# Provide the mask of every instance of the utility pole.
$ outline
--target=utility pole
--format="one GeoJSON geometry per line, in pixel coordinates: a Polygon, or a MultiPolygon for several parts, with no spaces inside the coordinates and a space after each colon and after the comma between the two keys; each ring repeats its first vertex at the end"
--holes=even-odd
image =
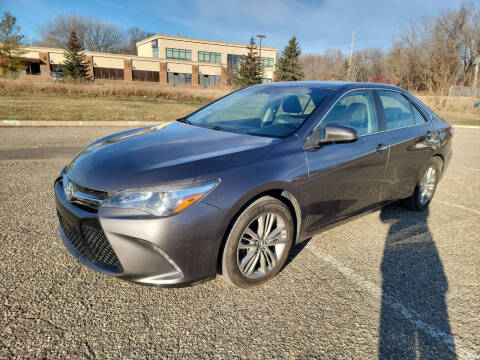
{"type": "Polygon", "coordinates": [[[257,34],[256,37],[259,38],[259,56],[261,60],[261,51],[262,43],[262,39],[266,38],[266,35],[257,34]]]}
{"type": "Polygon", "coordinates": [[[352,35],[352,40],[350,50],[349,66],[348,73],[348,79],[350,82],[351,70],[352,59],[354,43],[355,33],[355,28],[353,28],[352,35]]]}

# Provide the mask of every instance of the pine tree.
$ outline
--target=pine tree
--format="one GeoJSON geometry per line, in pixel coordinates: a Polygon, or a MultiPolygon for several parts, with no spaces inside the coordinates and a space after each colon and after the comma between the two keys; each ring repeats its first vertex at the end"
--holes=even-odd
{"type": "Polygon", "coordinates": [[[246,87],[251,85],[260,84],[262,81],[264,71],[262,63],[260,58],[257,53],[257,47],[254,40],[253,35],[250,40],[250,44],[247,46],[248,52],[246,56],[241,62],[239,69],[234,73],[234,81],[235,86],[240,87],[246,87]]]}
{"type": "Polygon", "coordinates": [[[299,57],[301,54],[301,50],[299,45],[294,35],[289,41],[277,63],[275,74],[275,81],[296,81],[300,80],[304,77],[304,73],[302,67],[299,62],[299,57]]]}
{"type": "Polygon", "coordinates": [[[85,60],[84,49],[82,43],[74,31],[72,31],[66,46],[65,61],[62,67],[65,73],[65,75],[71,77],[72,79],[89,80],[88,69],[88,65],[85,60]]]}
{"type": "Polygon", "coordinates": [[[15,72],[25,68],[23,64],[20,56],[23,52],[21,49],[21,43],[23,36],[19,34],[20,27],[16,25],[16,18],[8,12],[5,12],[0,23],[0,65],[1,69],[0,74],[3,72],[5,74],[11,72],[15,72]]]}

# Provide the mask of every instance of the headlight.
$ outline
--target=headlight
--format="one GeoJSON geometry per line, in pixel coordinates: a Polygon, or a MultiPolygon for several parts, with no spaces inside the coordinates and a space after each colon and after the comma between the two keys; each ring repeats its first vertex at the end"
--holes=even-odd
{"type": "Polygon", "coordinates": [[[103,202],[101,206],[106,207],[125,208],[138,209],[157,216],[168,216],[179,212],[187,208],[204,197],[215,188],[220,181],[216,180],[201,182],[191,184],[184,186],[176,186],[153,189],[125,190],[115,194],[103,202]]]}

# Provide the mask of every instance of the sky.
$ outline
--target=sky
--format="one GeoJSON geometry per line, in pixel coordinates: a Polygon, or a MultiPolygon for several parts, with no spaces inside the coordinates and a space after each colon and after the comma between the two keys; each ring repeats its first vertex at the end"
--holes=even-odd
{"type": "Polygon", "coordinates": [[[444,11],[460,8],[461,0],[284,0],[105,0],[0,0],[0,12],[10,11],[17,19],[17,23],[28,41],[32,42],[38,39],[38,27],[58,16],[72,13],[92,16],[118,24],[124,31],[130,27],[137,27],[148,32],[175,35],[182,35],[204,39],[248,43],[251,35],[262,34],[266,35],[262,45],[276,47],[282,50],[292,35],[296,36],[304,53],[320,53],[328,49],[338,49],[346,53],[349,51],[353,27],[356,34],[354,49],[373,47],[388,49],[394,39],[404,27],[427,16],[435,16],[444,11]]]}

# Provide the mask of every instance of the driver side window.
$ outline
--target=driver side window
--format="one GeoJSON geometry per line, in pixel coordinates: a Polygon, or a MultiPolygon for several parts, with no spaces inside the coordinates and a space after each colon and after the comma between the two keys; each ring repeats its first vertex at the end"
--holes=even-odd
{"type": "Polygon", "coordinates": [[[364,135],[376,132],[378,131],[378,124],[376,110],[374,100],[371,91],[356,91],[347,94],[337,102],[327,115],[320,125],[321,132],[323,137],[323,131],[326,125],[330,125],[335,124],[340,125],[349,126],[355,129],[359,135],[364,135]]]}

